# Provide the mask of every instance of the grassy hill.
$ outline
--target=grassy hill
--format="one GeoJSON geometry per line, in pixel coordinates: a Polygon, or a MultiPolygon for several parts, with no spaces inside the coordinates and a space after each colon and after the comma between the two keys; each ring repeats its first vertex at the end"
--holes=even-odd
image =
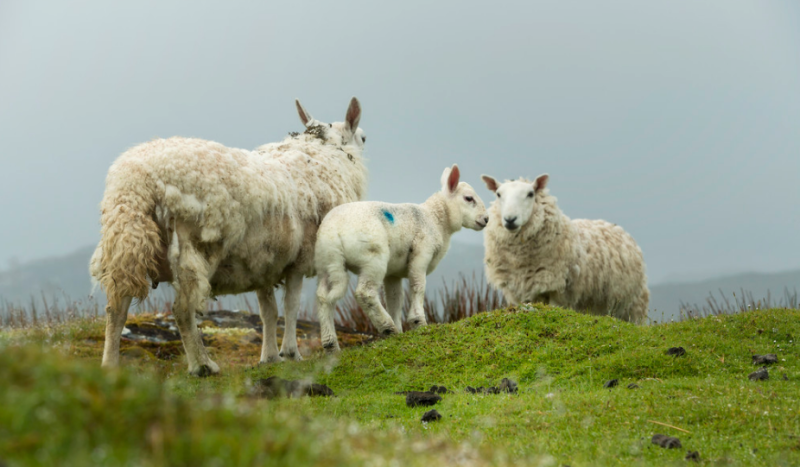
{"type": "Polygon", "coordinates": [[[9,382],[0,386],[0,456],[11,465],[36,465],[38,460],[89,459],[103,452],[103,465],[216,465],[210,458],[221,457],[222,465],[358,465],[384,465],[396,458],[400,465],[440,465],[459,462],[472,465],[683,465],[686,451],[699,451],[701,465],[800,465],[800,356],[794,339],[800,334],[800,311],[778,309],[641,327],[606,318],[596,318],[553,307],[525,307],[486,313],[453,324],[435,325],[345,351],[333,358],[320,353],[303,362],[254,367],[259,351],[251,336],[231,330],[208,331],[212,355],[222,367],[223,375],[200,380],[186,376],[184,357],[156,357],[156,351],[127,346],[124,371],[107,373],[97,369],[102,345],[102,322],[85,320],[54,328],[7,332],[0,335],[0,380],[9,382]],[[337,397],[272,400],[254,400],[244,395],[258,379],[276,375],[290,379],[309,378],[332,388],[337,397]],[[426,408],[408,408],[398,391],[425,389],[436,383],[451,390],[435,408],[444,416],[441,421],[424,424],[419,421],[426,408]],[[752,354],[776,353],[768,381],[749,381],[752,354]],[[495,386],[504,376],[519,382],[519,394],[469,394],[465,386],[495,386]],[[664,449],[649,442],[656,432],[680,438],[682,449],[664,449]],[[683,346],[687,354],[677,357],[666,355],[666,349],[683,346]],[[605,381],[619,379],[618,386],[606,390],[605,381]]]}

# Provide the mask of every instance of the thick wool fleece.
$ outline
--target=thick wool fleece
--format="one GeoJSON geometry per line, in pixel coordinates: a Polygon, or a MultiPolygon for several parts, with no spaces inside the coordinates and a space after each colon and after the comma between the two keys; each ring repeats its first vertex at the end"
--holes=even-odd
{"type": "Polygon", "coordinates": [[[264,145],[253,151],[225,147],[217,142],[178,137],[156,140],[136,146],[122,154],[110,168],[101,207],[102,239],[92,259],[90,272],[105,288],[112,306],[123,297],[146,298],[149,288],[149,280],[171,282],[182,240],[191,242],[207,263],[197,268],[209,274],[207,295],[243,292],[274,285],[281,279],[284,269],[296,263],[308,274],[312,271],[314,236],[319,222],[333,206],[361,199],[366,191],[367,173],[358,147],[324,139],[325,129],[321,129],[322,136],[303,134],[287,137],[283,142],[264,145]]]}
{"type": "Polygon", "coordinates": [[[642,251],[631,236],[618,226],[602,220],[571,220],[557,207],[557,199],[546,189],[536,192],[534,211],[529,221],[516,232],[511,232],[503,227],[498,201],[493,202],[489,212],[490,221],[485,231],[485,260],[487,280],[501,291],[510,303],[543,302],[597,315],[610,315],[629,322],[642,323],[646,319],[649,303],[649,294],[642,251]]]}

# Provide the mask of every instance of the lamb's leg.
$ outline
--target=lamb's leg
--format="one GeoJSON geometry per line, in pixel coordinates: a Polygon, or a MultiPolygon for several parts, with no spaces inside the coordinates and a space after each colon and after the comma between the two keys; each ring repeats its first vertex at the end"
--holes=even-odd
{"type": "Polygon", "coordinates": [[[299,311],[303,274],[292,273],[287,276],[286,281],[284,299],[284,305],[285,327],[283,339],[279,355],[290,360],[298,361],[302,360],[297,344],[297,334],[296,327],[299,311]]]}
{"type": "Polygon", "coordinates": [[[412,259],[409,266],[409,284],[411,292],[411,305],[408,320],[413,327],[422,326],[427,325],[424,309],[424,305],[427,269],[430,262],[430,256],[419,255],[412,259]]]}
{"type": "Polygon", "coordinates": [[[257,291],[260,315],[262,322],[262,350],[260,363],[275,363],[283,361],[278,353],[277,340],[277,330],[278,310],[273,287],[269,287],[257,291]]]}
{"type": "Polygon", "coordinates": [[[116,309],[112,309],[110,305],[106,307],[107,318],[102,366],[110,368],[119,366],[120,352],[120,342],[121,336],[127,317],[128,310],[132,300],[132,297],[125,297],[119,300],[120,306],[116,309]]]}
{"type": "Polygon", "coordinates": [[[403,292],[402,283],[402,278],[386,278],[384,281],[384,288],[387,306],[387,310],[394,323],[398,333],[403,333],[402,318],[403,292]]]}
{"type": "Polygon", "coordinates": [[[383,281],[385,273],[385,265],[383,268],[373,265],[368,265],[362,269],[358,279],[358,283],[355,294],[356,299],[359,304],[366,313],[378,332],[384,335],[394,334],[398,332],[391,317],[386,311],[381,304],[379,296],[379,289],[380,285],[383,281]]]}
{"type": "Polygon", "coordinates": [[[208,280],[208,272],[209,264],[191,243],[188,232],[183,230],[179,224],[180,251],[174,268],[175,278],[176,299],[173,308],[173,314],[182,340],[189,366],[189,373],[196,376],[206,376],[219,373],[219,366],[211,360],[203,344],[196,320],[196,313],[205,309],[206,301],[210,291],[210,284],[208,280]]]}
{"type": "Polygon", "coordinates": [[[342,269],[337,269],[330,273],[318,272],[317,302],[318,318],[320,323],[321,333],[321,342],[324,349],[329,352],[338,352],[340,349],[338,342],[338,337],[336,333],[334,312],[336,303],[345,295],[348,283],[348,274],[342,269]]]}

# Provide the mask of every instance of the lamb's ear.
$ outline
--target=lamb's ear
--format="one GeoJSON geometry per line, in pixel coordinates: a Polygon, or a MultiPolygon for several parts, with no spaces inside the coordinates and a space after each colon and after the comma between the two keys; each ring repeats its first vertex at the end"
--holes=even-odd
{"type": "Polygon", "coordinates": [[[444,169],[441,179],[442,188],[444,192],[448,193],[452,193],[456,190],[459,183],[460,176],[460,172],[457,164],[453,164],[453,166],[448,168],[444,169]]]}
{"type": "Polygon", "coordinates": [[[481,178],[484,182],[489,190],[493,192],[496,192],[500,185],[497,181],[497,180],[492,177],[488,175],[482,175],[481,178]]]}
{"type": "Polygon", "coordinates": [[[546,186],[549,180],[549,175],[547,174],[543,174],[536,178],[536,179],[533,184],[534,189],[535,193],[540,191],[547,187],[546,186]]]}
{"type": "Polygon", "coordinates": [[[308,123],[314,119],[309,112],[304,108],[297,98],[295,101],[298,114],[304,126],[308,126],[308,123]]]}
{"type": "Polygon", "coordinates": [[[361,107],[359,102],[357,98],[354,96],[351,100],[346,114],[345,121],[349,130],[355,132],[358,127],[361,115],[361,107]]]}

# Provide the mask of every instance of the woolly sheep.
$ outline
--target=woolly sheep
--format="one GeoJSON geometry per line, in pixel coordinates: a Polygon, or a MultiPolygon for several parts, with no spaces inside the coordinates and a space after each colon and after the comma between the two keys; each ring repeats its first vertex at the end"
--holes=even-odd
{"type": "Polygon", "coordinates": [[[547,184],[550,177],[545,173],[532,182],[522,179],[501,183],[488,175],[481,176],[488,188],[497,195],[490,208],[490,221],[484,233],[486,274],[489,283],[501,290],[508,302],[515,304],[523,302],[544,302],[598,315],[609,314],[620,319],[641,324],[647,317],[649,294],[642,252],[632,237],[620,227],[602,220],[569,219],[557,206],[557,199],[548,193],[547,184]]]}
{"type": "Polygon", "coordinates": [[[412,296],[408,319],[415,325],[426,325],[423,307],[426,281],[426,276],[432,272],[448,250],[451,236],[463,227],[479,231],[484,228],[488,220],[484,204],[469,184],[459,181],[460,173],[457,165],[445,169],[441,178],[442,189],[430,197],[422,204],[393,204],[378,202],[360,202],[343,205],[331,210],[320,225],[317,238],[315,263],[318,276],[317,295],[322,344],[328,351],[337,351],[339,347],[334,327],[333,312],[336,302],[344,296],[348,283],[347,269],[358,275],[358,282],[355,294],[357,301],[380,333],[389,334],[402,332],[402,279],[408,277],[412,296]],[[379,289],[384,284],[388,313],[380,303],[379,289]]]}
{"type": "Polygon", "coordinates": [[[217,142],[179,137],[158,139],[134,147],[121,155],[109,169],[101,209],[102,238],[90,262],[90,273],[104,288],[108,297],[106,335],[102,366],[118,366],[120,337],[131,301],[147,297],[151,285],[170,281],[177,292],[173,312],[183,342],[191,375],[218,374],[219,366],[209,358],[197,328],[195,314],[206,309],[206,299],[219,295],[256,291],[264,327],[261,362],[279,362],[283,357],[300,360],[296,337],[296,324],[303,275],[313,275],[313,256],[317,227],[327,212],[337,205],[362,199],[366,191],[367,172],[361,155],[366,138],[358,125],[362,111],[358,99],[352,98],[344,122],[329,124],[317,121],[296,101],[297,112],[306,129],[302,134],[292,133],[281,142],[264,145],[253,151],[225,147],[217,142]],[[275,286],[284,283],[285,334],[279,355],[276,332],[278,311],[274,293],[275,286]]]}

